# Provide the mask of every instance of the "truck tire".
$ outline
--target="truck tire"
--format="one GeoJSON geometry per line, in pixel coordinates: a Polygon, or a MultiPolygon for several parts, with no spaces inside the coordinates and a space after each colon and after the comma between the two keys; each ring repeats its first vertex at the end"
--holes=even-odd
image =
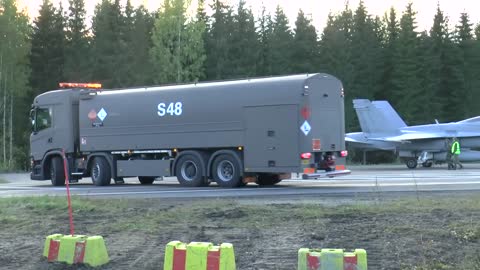
{"type": "Polygon", "coordinates": [[[229,154],[222,154],[215,158],[212,168],[212,173],[214,181],[220,186],[230,188],[242,186],[241,167],[236,158],[229,154]]]}
{"type": "Polygon", "coordinates": [[[271,186],[281,182],[281,180],[278,174],[263,173],[259,173],[261,174],[258,174],[256,183],[261,186],[271,186]]]}
{"type": "Polygon", "coordinates": [[[415,169],[416,168],[418,164],[416,159],[410,158],[412,159],[408,159],[405,161],[406,163],[407,168],[411,169],[415,169]]]}
{"type": "Polygon", "coordinates": [[[180,157],[176,164],[175,173],[177,178],[179,182],[182,186],[194,187],[198,187],[205,186],[206,181],[204,175],[205,168],[203,168],[202,163],[196,155],[187,154],[180,157]]]}
{"type": "Polygon", "coordinates": [[[93,160],[91,167],[91,176],[93,184],[97,186],[105,186],[110,184],[111,180],[111,173],[110,166],[107,160],[103,157],[95,157],[93,160]]]}
{"type": "Polygon", "coordinates": [[[153,183],[155,179],[155,177],[141,176],[138,177],[138,178],[141,184],[144,185],[148,185],[153,184],[153,183]]]}
{"type": "Polygon", "coordinates": [[[64,171],[63,160],[61,157],[56,156],[51,159],[50,170],[50,172],[51,182],[53,186],[64,186],[65,184],[65,175],[64,171]]]}

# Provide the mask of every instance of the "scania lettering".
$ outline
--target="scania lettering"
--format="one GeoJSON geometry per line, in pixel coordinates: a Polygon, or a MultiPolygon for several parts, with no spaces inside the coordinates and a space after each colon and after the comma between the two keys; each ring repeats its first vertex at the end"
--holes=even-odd
{"type": "Polygon", "coordinates": [[[305,74],[289,76],[191,84],[120,89],[102,89],[99,83],[62,83],[63,89],[47,92],[36,97],[31,110],[32,130],[30,140],[31,146],[32,180],[50,180],[54,186],[62,186],[65,182],[62,153],[66,155],[69,178],[73,182],[89,176],[95,185],[102,186],[110,184],[112,179],[119,183],[128,177],[138,177],[141,184],[152,184],[157,177],[175,176],[181,185],[195,187],[209,185],[212,181],[223,187],[239,187],[253,181],[260,185],[273,185],[284,179],[291,178],[291,173],[299,173],[306,179],[337,176],[350,173],[345,168],[344,100],[342,83],[329,74],[305,74]]]}

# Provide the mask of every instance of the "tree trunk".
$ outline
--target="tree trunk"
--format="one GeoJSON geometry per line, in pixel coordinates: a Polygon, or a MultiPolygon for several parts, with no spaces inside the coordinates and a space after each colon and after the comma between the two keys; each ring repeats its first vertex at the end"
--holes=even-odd
{"type": "MultiPolygon", "coordinates": [[[[9,128],[10,129],[9,136],[9,166],[10,170],[12,168],[13,152],[13,104],[14,98],[13,91],[10,90],[10,109],[9,128]]],[[[10,75],[13,82],[13,71],[10,75]]]]}
{"type": "Polygon", "coordinates": [[[3,100],[3,130],[2,128],[3,134],[3,164],[6,164],[6,122],[6,110],[7,92],[7,79],[5,75],[4,83],[3,100]]]}
{"type": "MultiPolygon", "coordinates": [[[[2,82],[3,60],[3,51],[2,54],[0,56],[0,91],[2,88],[2,82]]],[[[3,126],[2,130],[5,132],[5,127],[3,126]]],[[[5,142],[3,139],[2,144],[6,143],[5,142]]],[[[5,114],[5,111],[3,111],[3,114],[5,114]]]]}

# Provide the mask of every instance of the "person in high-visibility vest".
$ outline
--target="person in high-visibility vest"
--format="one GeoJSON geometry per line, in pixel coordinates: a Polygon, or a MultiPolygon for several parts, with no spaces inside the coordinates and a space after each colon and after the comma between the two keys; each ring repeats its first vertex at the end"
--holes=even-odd
{"type": "Polygon", "coordinates": [[[460,148],[460,144],[458,140],[454,136],[453,141],[451,148],[452,162],[454,165],[454,169],[456,169],[458,164],[460,170],[461,168],[462,170],[463,166],[459,160],[459,156],[461,152],[460,148]]]}
{"type": "Polygon", "coordinates": [[[451,152],[452,144],[452,139],[448,138],[446,138],[445,141],[446,156],[446,160],[448,167],[447,165],[448,170],[451,170],[455,168],[453,161],[451,152]]]}

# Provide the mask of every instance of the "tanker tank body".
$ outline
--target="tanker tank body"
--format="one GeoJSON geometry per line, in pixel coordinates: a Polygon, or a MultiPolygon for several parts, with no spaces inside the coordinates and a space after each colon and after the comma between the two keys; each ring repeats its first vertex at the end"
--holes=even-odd
{"type": "Polygon", "coordinates": [[[78,159],[71,161],[74,171],[82,176],[90,176],[96,185],[108,185],[113,177],[117,182],[126,177],[139,177],[141,184],[151,184],[158,176],[176,176],[181,185],[188,186],[207,186],[212,180],[222,187],[237,187],[253,181],[261,185],[273,185],[290,176],[290,172],[306,172],[306,177],[333,176],[350,172],[346,170],[335,169],[335,155],[338,163],[344,162],[345,145],[344,140],[343,90],[340,82],[328,74],[312,74],[218,82],[111,90],[82,90],[78,98],[79,149],[75,155],[86,161],[79,167],[78,159]]]}

